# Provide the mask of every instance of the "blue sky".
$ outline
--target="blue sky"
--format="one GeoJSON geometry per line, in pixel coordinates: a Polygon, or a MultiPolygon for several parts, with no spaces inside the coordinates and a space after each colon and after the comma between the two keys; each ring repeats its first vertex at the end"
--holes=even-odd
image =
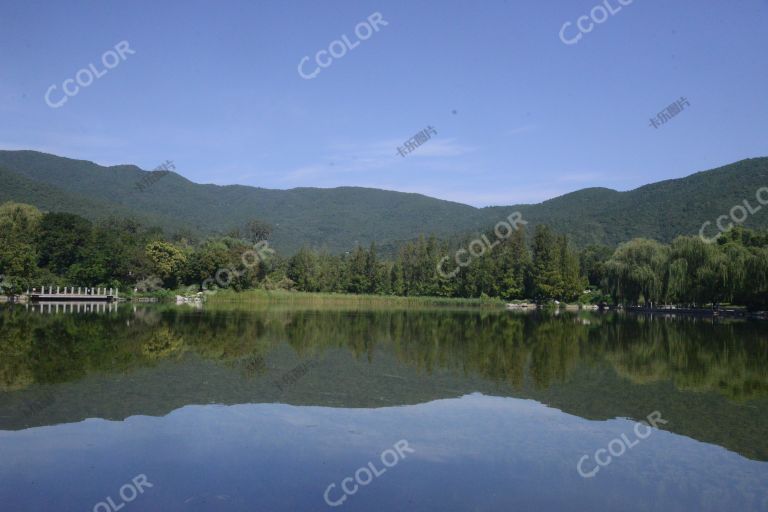
{"type": "MultiPolygon", "coordinates": [[[[132,162],[147,170],[173,159],[178,173],[196,182],[251,185],[269,188],[363,186],[420,193],[479,206],[539,201],[584,187],[603,186],[624,190],[655,181],[687,175],[749,157],[768,156],[768,65],[768,0],[698,1],[634,0],[572,45],[563,44],[558,35],[563,24],[590,12],[598,0],[371,1],[361,0],[126,2],[1,2],[0,7],[0,148],[40,150],[108,165],[132,162]],[[128,41],[134,53],[58,108],[49,108],[43,97],[52,84],[58,87],[90,64],[103,72],[102,55],[121,41],[128,41]],[[307,81],[296,70],[303,56],[313,57],[343,35],[360,44],[307,81]],[[397,155],[397,146],[429,125],[438,134],[405,158],[397,155]],[[657,130],[650,126],[649,119],[683,96],[691,105],[657,130]],[[365,41],[356,41],[355,26],[377,11],[387,23],[365,41]]],[[[620,0],[606,0],[616,10],[620,0]]],[[[570,25],[568,38],[579,32],[570,25]]]]}

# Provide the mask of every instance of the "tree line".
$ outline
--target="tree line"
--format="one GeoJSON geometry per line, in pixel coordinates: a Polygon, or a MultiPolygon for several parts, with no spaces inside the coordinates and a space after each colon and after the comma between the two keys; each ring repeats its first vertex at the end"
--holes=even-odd
{"type": "Polygon", "coordinates": [[[159,288],[174,289],[185,286],[196,288],[215,286],[243,290],[251,288],[283,289],[313,292],[471,298],[488,296],[505,300],[606,302],[631,305],[736,303],[757,309],[768,309],[768,234],[736,227],[720,236],[715,243],[708,243],[698,237],[680,236],[669,245],[646,239],[634,239],[615,248],[593,245],[577,250],[564,235],[556,233],[545,225],[537,225],[531,234],[521,227],[485,254],[459,266],[453,262],[457,244],[426,236],[401,244],[395,256],[381,257],[375,244],[339,254],[304,247],[292,256],[278,255],[249,261],[243,256],[257,243],[270,239],[271,227],[255,219],[227,234],[197,240],[187,236],[166,237],[159,228],[146,227],[126,218],[95,223],[71,213],[42,212],[33,206],[17,203],[0,204],[0,271],[4,293],[16,293],[39,285],[104,286],[143,291],[159,288]],[[456,269],[449,273],[439,271],[440,265],[456,269]]]}

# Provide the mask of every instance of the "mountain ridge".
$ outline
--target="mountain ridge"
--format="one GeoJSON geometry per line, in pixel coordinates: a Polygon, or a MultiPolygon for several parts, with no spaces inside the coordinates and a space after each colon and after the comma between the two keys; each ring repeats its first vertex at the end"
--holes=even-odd
{"type": "MultiPolygon", "coordinates": [[[[668,242],[677,235],[696,234],[703,223],[729,211],[745,199],[754,199],[756,190],[768,184],[768,157],[749,158],[715,169],[696,172],[688,176],[650,183],[625,192],[599,186],[581,189],[534,204],[476,207],[412,192],[401,192],[354,186],[329,188],[301,187],[285,190],[239,185],[198,184],[174,172],[164,175],[141,192],[134,185],[151,174],[130,163],[105,167],[90,161],[62,157],[30,150],[9,151],[0,149],[0,201],[12,200],[30,203],[47,210],[68,211],[95,220],[112,216],[130,216],[168,231],[201,236],[225,232],[244,226],[247,221],[256,218],[274,225],[273,246],[290,254],[303,246],[327,249],[332,252],[350,251],[356,244],[368,245],[372,242],[391,250],[400,242],[413,239],[422,234],[448,238],[489,229],[515,211],[520,211],[531,227],[542,222],[569,236],[579,246],[595,243],[613,245],[640,236],[668,242]]],[[[744,225],[755,228],[768,228],[768,212],[752,214],[744,225]]]]}

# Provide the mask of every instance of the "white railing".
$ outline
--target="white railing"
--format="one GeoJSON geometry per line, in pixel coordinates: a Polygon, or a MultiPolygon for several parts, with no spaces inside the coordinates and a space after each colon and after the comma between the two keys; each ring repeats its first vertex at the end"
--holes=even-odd
{"type": "Polygon", "coordinates": [[[94,288],[84,287],[58,287],[48,286],[46,292],[46,287],[42,286],[40,292],[35,289],[31,291],[27,290],[27,295],[34,296],[41,296],[53,298],[59,297],[60,298],[71,297],[84,298],[93,297],[106,298],[110,297],[118,299],[118,289],[114,288],[98,287],[94,288]]]}

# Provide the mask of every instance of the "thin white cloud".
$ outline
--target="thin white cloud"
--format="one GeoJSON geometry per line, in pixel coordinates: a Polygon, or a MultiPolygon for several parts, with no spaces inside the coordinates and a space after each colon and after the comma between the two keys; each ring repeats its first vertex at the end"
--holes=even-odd
{"type": "Polygon", "coordinates": [[[514,128],[505,132],[505,135],[509,136],[513,136],[531,132],[536,130],[536,126],[532,125],[526,125],[514,128]]]}
{"type": "Polygon", "coordinates": [[[321,161],[300,166],[282,173],[282,181],[289,183],[295,183],[304,180],[319,177],[330,179],[339,175],[352,173],[361,174],[372,174],[376,171],[386,170],[391,171],[404,163],[413,162],[414,157],[419,157],[419,162],[426,158],[432,159],[429,164],[440,165],[440,159],[461,156],[471,152],[474,148],[456,143],[455,139],[432,139],[423,144],[405,157],[401,157],[397,152],[397,148],[402,142],[395,139],[390,139],[364,144],[358,144],[354,145],[346,143],[332,145],[321,161]]]}
{"type": "Polygon", "coordinates": [[[460,156],[472,152],[475,148],[459,144],[453,139],[432,139],[420,146],[414,151],[406,156],[409,157],[417,157],[421,158],[428,157],[451,157],[460,156]]]}

